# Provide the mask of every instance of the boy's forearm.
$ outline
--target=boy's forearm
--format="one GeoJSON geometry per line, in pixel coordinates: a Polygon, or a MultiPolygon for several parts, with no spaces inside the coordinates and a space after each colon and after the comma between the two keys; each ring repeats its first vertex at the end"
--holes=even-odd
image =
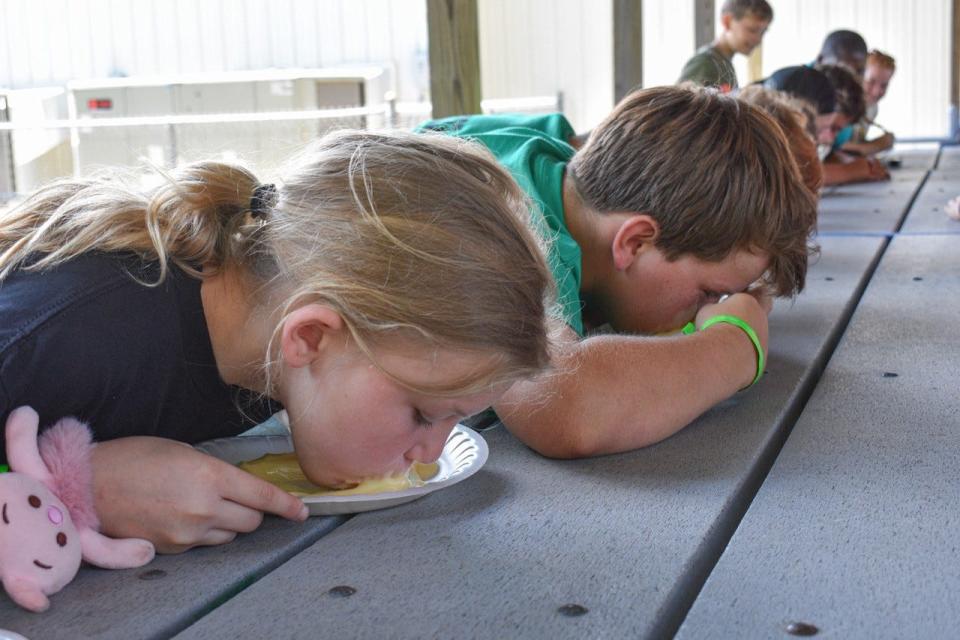
{"type": "Polygon", "coordinates": [[[557,360],[556,372],[539,380],[515,385],[495,408],[507,428],[530,447],[547,456],[561,458],[576,458],[624,451],[646,446],[664,439],[678,431],[708,409],[750,383],[756,371],[756,357],[751,342],[739,328],[729,325],[715,325],[708,330],[689,336],[670,338],[644,338],[632,336],[601,336],[578,343],[557,360]]]}
{"type": "Polygon", "coordinates": [[[823,170],[824,186],[843,184],[861,179],[852,169],[852,163],[832,162],[824,162],[822,166],[823,170]]]}
{"type": "Polygon", "coordinates": [[[890,149],[893,145],[886,137],[883,137],[868,141],[857,143],[847,143],[841,149],[846,152],[852,152],[864,156],[872,155],[890,149]]]}

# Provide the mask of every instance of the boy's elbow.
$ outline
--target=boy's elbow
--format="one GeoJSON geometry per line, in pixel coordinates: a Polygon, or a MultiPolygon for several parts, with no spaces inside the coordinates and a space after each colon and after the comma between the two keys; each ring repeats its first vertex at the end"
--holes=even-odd
{"type": "Polygon", "coordinates": [[[539,421],[530,421],[526,424],[515,420],[505,420],[504,424],[511,433],[532,450],[545,457],[556,459],[576,459],[587,458],[614,452],[618,449],[603,439],[603,429],[594,424],[565,419],[552,419],[539,421]]]}
{"type": "Polygon", "coordinates": [[[507,429],[527,446],[539,454],[553,459],[579,459],[624,452],[644,448],[660,442],[681,429],[682,425],[672,423],[667,424],[610,422],[605,423],[567,418],[552,418],[530,421],[502,420],[507,429]]]}

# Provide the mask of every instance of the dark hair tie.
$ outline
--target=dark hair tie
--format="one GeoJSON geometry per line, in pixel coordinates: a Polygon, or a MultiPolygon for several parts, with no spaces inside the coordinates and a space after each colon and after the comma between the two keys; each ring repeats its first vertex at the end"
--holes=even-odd
{"type": "Polygon", "coordinates": [[[254,189],[249,208],[253,219],[264,218],[276,202],[277,192],[277,187],[273,184],[261,184],[254,189]]]}

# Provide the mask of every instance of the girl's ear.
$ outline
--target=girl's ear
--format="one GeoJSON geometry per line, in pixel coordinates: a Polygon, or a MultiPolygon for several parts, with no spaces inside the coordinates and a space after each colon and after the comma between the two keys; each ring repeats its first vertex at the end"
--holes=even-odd
{"type": "Polygon", "coordinates": [[[614,237],[612,247],[612,255],[615,268],[619,271],[627,269],[641,252],[649,248],[654,248],[659,235],[659,225],[654,218],[646,214],[638,214],[628,218],[621,224],[614,237]]]}
{"type": "Polygon", "coordinates": [[[285,320],[281,333],[281,352],[285,362],[292,367],[309,366],[334,339],[340,339],[345,329],[345,325],[339,313],[329,307],[318,304],[309,304],[292,311],[285,320]]]}

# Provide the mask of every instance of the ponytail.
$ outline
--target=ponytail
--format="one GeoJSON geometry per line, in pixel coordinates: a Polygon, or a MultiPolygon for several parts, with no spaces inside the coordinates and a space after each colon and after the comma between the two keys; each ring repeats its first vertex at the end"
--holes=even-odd
{"type": "Polygon", "coordinates": [[[145,193],[129,188],[121,180],[101,178],[57,181],[42,188],[19,205],[0,216],[0,283],[17,269],[38,270],[48,269],[89,251],[131,252],[160,263],[160,276],[155,285],[163,280],[171,261],[186,272],[198,276],[202,266],[207,273],[214,272],[237,257],[236,234],[247,221],[250,204],[257,180],[249,171],[237,166],[215,162],[198,162],[174,171],[157,187],[145,193]],[[38,258],[24,267],[25,261],[32,256],[38,258]]]}

